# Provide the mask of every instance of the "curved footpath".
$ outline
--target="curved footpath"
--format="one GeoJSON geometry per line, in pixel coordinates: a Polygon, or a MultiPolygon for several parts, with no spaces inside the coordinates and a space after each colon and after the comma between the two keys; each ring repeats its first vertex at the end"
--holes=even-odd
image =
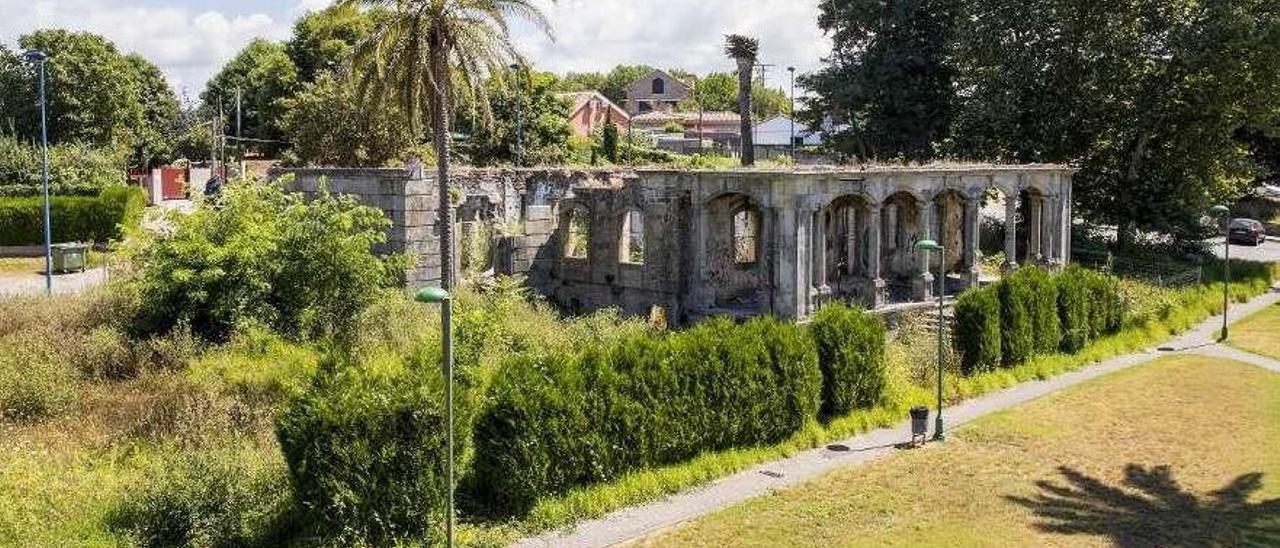
{"type": "MultiPolygon", "coordinates": [[[[552,531],[522,540],[515,545],[523,547],[594,547],[615,545],[668,528],[748,499],[810,480],[837,468],[860,464],[892,454],[894,445],[909,439],[909,423],[905,421],[893,427],[873,430],[821,448],[805,451],[788,458],[758,465],[702,486],[639,506],[621,509],[601,518],[580,522],[570,529],[552,531]]],[[[1280,361],[1214,343],[1222,321],[1220,315],[1202,322],[1192,329],[1162,344],[1159,349],[1119,356],[1044,381],[1031,381],[956,404],[945,410],[946,428],[951,429],[987,414],[1021,404],[1059,390],[1173,353],[1186,352],[1231,359],[1256,365],[1280,373],[1280,361]]],[[[1271,291],[1243,304],[1233,305],[1228,322],[1233,323],[1280,301],[1280,288],[1273,287],[1271,291]]]]}

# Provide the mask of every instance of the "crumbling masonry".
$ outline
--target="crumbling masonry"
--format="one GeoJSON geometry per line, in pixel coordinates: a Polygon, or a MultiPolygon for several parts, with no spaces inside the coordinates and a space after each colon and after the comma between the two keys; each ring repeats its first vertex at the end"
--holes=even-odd
{"type": "MultiPolygon", "coordinates": [[[[937,287],[933,276],[942,260],[947,274],[946,290],[953,291],[979,283],[979,235],[984,212],[1003,209],[1005,269],[1017,268],[1020,261],[1059,269],[1069,258],[1072,168],[1052,165],[897,167],[821,171],[521,170],[458,170],[453,184],[460,190],[456,215],[460,271],[524,275],[532,287],[573,313],[614,306],[629,314],[646,314],[660,306],[673,321],[682,322],[713,314],[747,315],[765,313],[804,319],[823,301],[838,299],[879,307],[893,301],[926,300],[937,287]],[[946,249],[932,257],[913,248],[923,238],[937,239],[946,249]]],[[[418,259],[409,281],[414,286],[438,284],[440,276],[436,183],[432,175],[393,169],[293,169],[274,173],[293,173],[292,190],[315,194],[325,184],[331,192],[357,195],[364,203],[383,209],[394,221],[387,250],[411,253],[418,259]]]]}

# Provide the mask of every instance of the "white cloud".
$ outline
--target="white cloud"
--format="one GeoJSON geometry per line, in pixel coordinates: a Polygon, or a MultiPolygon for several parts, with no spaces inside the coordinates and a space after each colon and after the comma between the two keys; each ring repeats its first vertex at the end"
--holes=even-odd
{"type": "MultiPolygon", "coordinates": [[[[619,63],[648,64],[665,68],[678,67],[697,72],[732,70],[733,65],[722,53],[723,34],[744,32],[761,40],[761,62],[775,64],[768,78],[771,85],[782,86],[786,79],[785,67],[794,65],[801,71],[813,70],[830,45],[816,25],[818,0],[562,0],[544,5],[557,37],[553,43],[526,25],[516,25],[516,44],[542,69],[560,71],[606,70],[619,63]]],[[[12,46],[20,35],[39,28],[60,27],[99,33],[114,41],[122,51],[141,53],[162,68],[175,88],[197,96],[205,81],[254,37],[287,38],[293,19],[306,11],[322,9],[333,0],[301,0],[261,4],[244,13],[233,13],[228,5],[211,10],[188,8],[197,0],[170,0],[172,7],[156,7],[151,0],[0,0],[0,40],[12,46]]]]}

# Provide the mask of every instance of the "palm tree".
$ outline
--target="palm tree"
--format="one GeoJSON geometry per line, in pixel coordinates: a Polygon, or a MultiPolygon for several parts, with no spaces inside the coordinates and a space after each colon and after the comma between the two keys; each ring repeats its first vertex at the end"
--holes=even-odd
{"type": "Polygon", "coordinates": [[[750,167],[754,165],[754,149],[751,96],[752,86],[752,72],[758,55],[759,45],[756,39],[742,35],[732,34],[726,36],[725,54],[737,62],[739,83],[738,98],[738,103],[741,122],[741,165],[750,167]]]}
{"type": "Polygon", "coordinates": [[[371,36],[355,48],[351,68],[357,75],[362,96],[367,100],[394,100],[416,127],[424,115],[429,122],[437,164],[442,285],[448,291],[455,285],[453,215],[448,174],[450,141],[449,124],[454,99],[462,95],[480,111],[482,124],[493,123],[485,82],[490,76],[501,86],[505,86],[504,74],[510,64],[524,65],[524,60],[510,40],[509,21],[515,19],[527,21],[551,37],[550,24],[533,0],[346,0],[386,13],[371,36]]]}

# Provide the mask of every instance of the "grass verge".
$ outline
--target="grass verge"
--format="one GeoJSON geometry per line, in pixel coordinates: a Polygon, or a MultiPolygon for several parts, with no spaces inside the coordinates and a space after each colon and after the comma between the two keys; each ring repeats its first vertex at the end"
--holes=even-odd
{"type": "Polygon", "coordinates": [[[670,546],[983,545],[1071,545],[1104,541],[1123,546],[1204,546],[1277,545],[1280,533],[1280,455],[1268,449],[1280,426],[1266,418],[1280,412],[1280,377],[1248,364],[1185,354],[1164,359],[1110,375],[1021,406],[984,417],[957,430],[946,443],[895,455],[869,465],[835,471],[812,482],[740,504],[636,544],[670,546]]]}
{"type": "Polygon", "coordinates": [[[1280,303],[1247,317],[1231,327],[1230,332],[1229,344],[1244,350],[1280,360],[1280,303]]]}

